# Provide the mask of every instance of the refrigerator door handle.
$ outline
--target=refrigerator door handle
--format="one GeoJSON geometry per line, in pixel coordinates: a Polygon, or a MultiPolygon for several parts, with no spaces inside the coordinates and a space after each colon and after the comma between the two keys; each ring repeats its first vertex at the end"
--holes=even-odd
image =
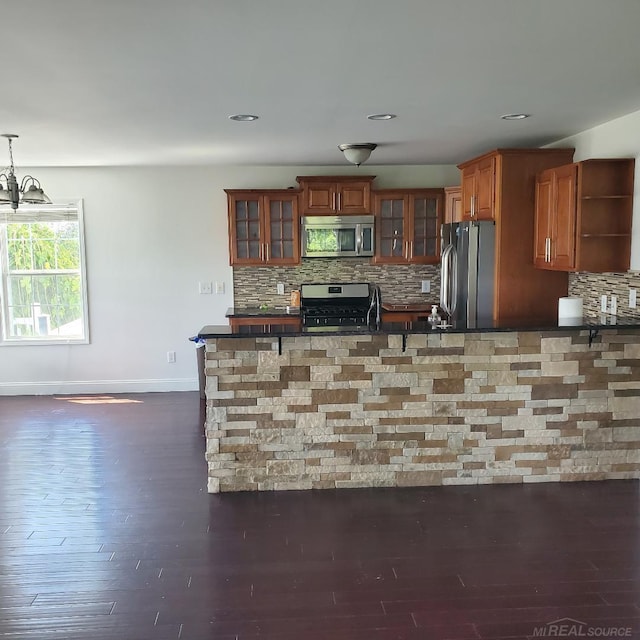
{"type": "Polygon", "coordinates": [[[478,261],[479,239],[479,230],[478,223],[471,223],[469,227],[469,243],[468,266],[467,279],[468,277],[467,292],[467,327],[472,328],[476,328],[477,318],[478,293],[478,261]]]}
{"type": "Polygon", "coordinates": [[[446,313],[450,314],[449,286],[450,280],[450,262],[449,262],[452,245],[447,245],[443,250],[441,256],[441,276],[440,299],[441,306],[446,313]]]}
{"type": "Polygon", "coordinates": [[[453,245],[449,245],[443,250],[441,258],[442,263],[441,268],[441,305],[444,311],[450,316],[454,314],[457,304],[457,253],[453,245]]]}
{"type": "Polygon", "coordinates": [[[454,246],[452,246],[451,257],[451,280],[452,284],[451,291],[451,301],[450,305],[451,309],[450,315],[455,314],[457,308],[458,292],[458,257],[457,252],[454,246]]]}

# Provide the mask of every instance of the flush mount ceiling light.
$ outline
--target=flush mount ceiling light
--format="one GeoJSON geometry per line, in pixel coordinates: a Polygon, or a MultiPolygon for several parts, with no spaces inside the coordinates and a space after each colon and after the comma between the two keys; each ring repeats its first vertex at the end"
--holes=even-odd
{"type": "Polygon", "coordinates": [[[382,121],[389,120],[393,119],[397,117],[395,114],[387,113],[381,113],[379,114],[372,114],[367,116],[368,119],[375,121],[382,121]]]}
{"type": "Polygon", "coordinates": [[[0,175],[0,204],[10,204],[14,210],[18,208],[19,202],[38,204],[50,204],[51,201],[42,190],[40,183],[37,179],[29,175],[25,176],[19,184],[15,175],[15,170],[12,152],[12,140],[19,136],[15,134],[0,134],[8,140],[10,164],[0,175]]]}
{"type": "Polygon", "coordinates": [[[350,162],[358,166],[365,162],[370,157],[371,153],[377,146],[375,143],[349,143],[339,145],[339,149],[343,152],[346,159],[350,162]]]}
{"type": "Polygon", "coordinates": [[[512,114],[506,114],[501,116],[501,119],[506,120],[522,120],[530,117],[530,114],[518,113],[514,113],[512,114]]]}
{"type": "Polygon", "coordinates": [[[229,116],[229,119],[240,122],[251,122],[259,119],[259,116],[250,114],[236,114],[229,116]]]}

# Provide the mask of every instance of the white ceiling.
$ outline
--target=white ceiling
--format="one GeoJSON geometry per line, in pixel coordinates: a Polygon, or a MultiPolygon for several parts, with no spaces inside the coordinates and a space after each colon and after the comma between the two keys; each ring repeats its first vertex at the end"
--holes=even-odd
{"type": "Polygon", "coordinates": [[[0,102],[0,131],[20,134],[14,145],[15,166],[168,164],[345,165],[338,143],[373,142],[380,144],[367,164],[452,164],[499,146],[539,146],[640,109],[640,0],[18,0],[2,11],[3,92],[0,102]],[[252,123],[234,123],[227,118],[234,113],[256,113],[261,119],[252,123]],[[368,113],[393,112],[399,117],[387,122],[369,122],[368,113]],[[529,120],[506,123],[499,115],[515,112],[531,113],[529,120]]]}

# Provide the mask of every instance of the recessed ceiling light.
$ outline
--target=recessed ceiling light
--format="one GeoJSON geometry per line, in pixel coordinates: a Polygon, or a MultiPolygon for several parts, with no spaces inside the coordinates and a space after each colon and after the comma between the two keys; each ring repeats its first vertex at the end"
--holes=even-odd
{"type": "Polygon", "coordinates": [[[525,119],[530,117],[530,114],[519,113],[516,113],[512,114],[506,114],[501,116],[501,119],[506,120],[520,120],[525,119]]]}
{"type": "Polygon", "coordinates": [[[397,117],[395,114],[387,113],[383,113],[379,114],[372,114],[367,116],[368,119],[376,121],[380,121],[393,119],[397,117]]]}
{"type": "Polygon", "coordinates": [[[229,116],[229,119],[236,121],[243,122],[249,122],[257,120],[259,117],[255,115],[249,114],[237,114],[229,116]]]}

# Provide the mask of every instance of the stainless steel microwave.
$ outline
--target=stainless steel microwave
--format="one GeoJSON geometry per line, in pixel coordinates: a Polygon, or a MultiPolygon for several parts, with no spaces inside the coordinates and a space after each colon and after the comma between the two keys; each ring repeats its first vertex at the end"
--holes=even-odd
{"type": "Polygon", "coordinates": [[[374,256],[374,216],[305,216],[301,217],[302,237],[302,257],[361,257],[374,256]]]}

